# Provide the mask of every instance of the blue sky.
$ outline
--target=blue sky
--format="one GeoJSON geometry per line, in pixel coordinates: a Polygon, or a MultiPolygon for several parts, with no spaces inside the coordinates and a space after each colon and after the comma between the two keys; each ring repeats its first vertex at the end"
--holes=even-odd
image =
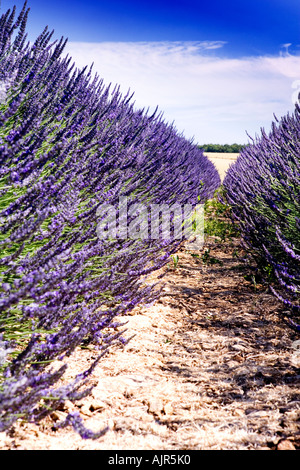
{"type": "MultiPolygon", "coordinates": [[[[94,62],[94,68],[106,83],[119,84],[124,94],[129,88],[134,92],[136,107],[154,108],[157,104],[168,122],[174,122],[180,132],[199,143],[243,143],[249,141],[246,132],[253,136],[263,127],[269,130],[274,113],[279,117],[294,109],[295,98],[300,87],[300,0],[230,0],[226,1],[214,0],[175,0],[171,1],[143,0],[53,1],[29,0],[27,5],[31,8],[28,25],[29,39],[33,40],[46,25],[55,30],[55,38],[68,37],[69,42],[66,50],[80,67],[94,62]]],[[[16,4],[19,11],[24,1],[1,0],[1,13],[16,4]]]]}

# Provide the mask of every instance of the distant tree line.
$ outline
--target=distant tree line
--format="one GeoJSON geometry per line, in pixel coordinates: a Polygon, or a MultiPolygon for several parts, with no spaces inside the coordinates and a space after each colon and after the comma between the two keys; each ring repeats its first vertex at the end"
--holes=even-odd
{"type": "Polygon", "coordinates": [[[203,149],[203,151],[208,152],[229,153],[240,153],[240,152],[246,145],[234,143],[235,144],[211,144],[199,145],[199,148],[203,149]]]}

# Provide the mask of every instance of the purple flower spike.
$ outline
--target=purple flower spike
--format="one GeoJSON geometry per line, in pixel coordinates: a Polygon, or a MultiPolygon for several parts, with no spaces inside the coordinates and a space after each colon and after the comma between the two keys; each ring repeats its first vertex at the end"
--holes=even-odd
{"type": "MultiPolygon", "coordinates": [[[[63,58],[62,53],[66,43],[65,39],[51,43],[52,33],[46,27],[33,44],[26,42],[26,23],[29,10],[26,3],[15,21],[15,9],[2,15],[0,19],[0,84],[4,83],[0,97],[0,325],[5,346],[0,372],[0,432],[9,429],[19,417],[37,422],[59,407],[64,400],[78,400],[90,392],[85,386],[87,378],[109,346],[126,344],[123,326],[116,319],[140,304],[150,304],[159,296],[159,288],[144,282],[145,276],[164,266],[183,240],[174,238],[175,227],[169,237],[143,237],[137,230],[136,215],[132,209],[135,203],[149,207],[153,204],[170,206],[174,204],[195,206],[211,197],[220,184],[220,178],[216,169],[197,146],[183,137],[156,112],[151,115],[135,109],[130,95],[122,96],[117,86],[113,91],[99,77],[91,78],[91,69],[77,70],[69,57],[63,58]],[[93,344],[99,355],[92,367],[80,374],[73,382],[60,386],[67,364],[54,371],[51,366],[54,360],[66,362],[77,346],[93,344]],[[99,209],[109,207],[118,217],[118,236],[99,237],[99,209]],[[119,205],[120,198],[128,198],[129,215],[119,205]],[[129,227],[134,227],[139,236],[120,236],[129,227]],[[15,333],[19,328],[22,335],[20,341],[15,333]]],[[[69,415],[64,425],[71,424],[83,438],[100,437],[105,430],[95,434],[85,429],[77,415],[69,415]]]]}

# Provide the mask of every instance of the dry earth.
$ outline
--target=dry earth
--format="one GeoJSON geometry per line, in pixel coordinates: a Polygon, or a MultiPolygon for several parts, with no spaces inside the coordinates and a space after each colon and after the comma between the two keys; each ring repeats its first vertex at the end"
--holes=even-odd
{"type": "MultiPolygon", "coordinates": [[[[0,433],[0,449],[51,450],[210,450],[300,449],[300,395],[299,390],[300,364],[299,335],[286,325],[282,307],[264,285],[258,285],[244,278],[250,271],[244,261],[238,238],[221,243],[211,237],[206,240],[203,250],[210,249],[210,259],[214,264],[204,263],[201,254],[194,256],[183,247],[178,253],[179,261],[177,266],[172,262],[165,268],[164,289],[161,299],[151,306],[138,308],[123,320],[128,321],[126,335],[136,334],[125,347],[114,348],[103,358],[90,379],[94,386],[91,396],[75,404],[69,403],[37,425],[19,422],[8,434],[0,433]],[[54,423],[64,418],[70,410],[78,409],[88,429],[97,430],[109,426],[108,433],[96,440],[82,440],[71,427],[55,430],[54,423]]],[[[67,377],[74,377],[78,372],[86,369],[95,356],[93,350],[77,349],[70,364],[67,377]]]]}
{"type": "MultiPolygon", "coordinates": [[[[150,307],[137,308],[132,315],[122,319],[128,321],[126,335],[136,334],[125,347],[113,349],[104,357],[90,379],[95,386],[91,395],[77,404],[66,403],[65,407],[37,425],[18,423],[9,434],[0,433],[0,449],[97,450],[111,449],[128,450],[184,450],[300,449],[300,408],[299,379],[300,355],[296,348],[300,336],[285,324],[281,306],[263,285],[256,285],[244,278],[248,268],[243,264],[238,239],[220,244],[211,238],[206,241],[205,249],[210,248],[210,256],[222,262],[209,265],[182,248],[178,254],[179,262],[176,268],[171,262],[166,269],[164,292],[160,300],[150,307]],[[87,427],[95,431],[109,425],[109,431],[99,440],[83,440],[70,427],[55,431],[53,426],[56,421],[65,417],[70,409],[78,409],[87,427]]],[[[92,350],[77,349],[67,375],[74,376],[89,364],[95,355],[92,350]]]]}

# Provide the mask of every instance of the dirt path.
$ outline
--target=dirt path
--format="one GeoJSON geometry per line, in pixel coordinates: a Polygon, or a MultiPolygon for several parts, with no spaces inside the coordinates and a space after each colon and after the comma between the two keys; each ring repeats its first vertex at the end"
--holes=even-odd
{"type": "MultiPolygon", "coordinates": [[[[64,409],[43,421],[40,426],[19,423],[9,435],[0,434],[0,449],[131,449],[177,450],[226,449],[300,449],[300,408],[299,379],[300,355],[294,347],[300,336],[286,326],[280,315],[282,308],[263,286],[254,284],[244,279],[247,272],[240,257],[242,253],[237,239],[220,245],[210,238],[204,248],[210,248],[210,258],[215,264],[205,264],[200,256],[195,258],[183,248],[178,254],[180,262],[176,268],[170,264],[166,275],[164,293],[159,302],[148,308],[140,308],[128,317],[127,335],[137,334],[123,349],[114,349],[102,359],[91,380],[96,385],[91,396],[76,405],[67,403],[64,409]],[[78,409],[88,428],[96,430],[108,425],[110,429],[103,437],[95,441],[83,440],[70,428],[53,431],[53,425],[56,420],[65,417],[68,409],[78,409]]],[[[72,377],[93,358],[93,351],[79,349],[75,354],[68,374],[72,377]]]]}

